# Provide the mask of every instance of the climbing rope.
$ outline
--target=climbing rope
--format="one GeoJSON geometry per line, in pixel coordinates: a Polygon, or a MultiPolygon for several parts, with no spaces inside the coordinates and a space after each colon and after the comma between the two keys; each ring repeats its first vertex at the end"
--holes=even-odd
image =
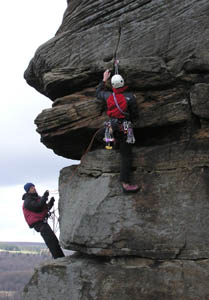
{"type": "MultiPolygon", "coordinates": [[[[69,179],[69,181],[73,178],[76,173],[78,169],[81,165],[82,164],[85,157],[90,150],[94,141],[95,138],[99,131],[103,130],[103,126],[102,128],[100,128],[96,131],[91,139],[91,140],[87,148],[81,158],[80,162],[81,163],[77,165],[75,169],[71,175],[69,179]]],[[[59,223],[58,218],[56,214],[56,213],[58,210],[57,208],[50,212],[50,216],[49,217],[52,221],[53,227],[53,231],[56,233],[58,231],[59,227],[59,223]]],[[[59,194],[58,190],[52,190],[51,189],[50,194],[59,194]]]]}
{"type": "Polygon", "coordinates": [[[114,65],[115,71],[115,75],[119,74],[118,70],[119,60],[115,57],[114,65]]]}
{"type": "MultiPolygon", "coordinates": [[[[105,128],[101,127],[103,128],[100,128],[96,131],[91,139],[91,140],[87,148],[82,156],[80,160],[80,164],[78,164],[73,172],[69,178],[69,180],[71,180],[75,174],[78,169],[81,165],[82,164],[85,157],[90,150],[94,141],[95,138],[99,131],[103,130],[105,128]]],[[[50,190],[50,192],[49,190],[50,194],[59,194],[58,190],[50,190]]]]}
{"type": "Polygon", "coordinates": [[[76,173],[78,169],[81,165],[82,164],[85,157],[90,150],[94,141],[95,138],[99,131],[103,130],[103,126],[102,128],[99,128],[94,134],[87,148],[82,156],[80,160],[80,164],[77,165],[75,169],[71,175],[69,179],[69,181],[73,178],[76,173]]]}
{"type": "Polygon", "coordinates": [[[50,194],[54,195],[58,194],[58,190],[50,190],[50,192],[49,190],[50,194]]]}
{"type": "Polygon", "coordinates": [[[58,231],[59,227],[59,223],[58,218],[56,214],[57,209],[58,210],[57,208],[52,211],[50,213],[49,219],[53,220],[52,221],[52,227],[54,232],[56,233],[58,231]]]}

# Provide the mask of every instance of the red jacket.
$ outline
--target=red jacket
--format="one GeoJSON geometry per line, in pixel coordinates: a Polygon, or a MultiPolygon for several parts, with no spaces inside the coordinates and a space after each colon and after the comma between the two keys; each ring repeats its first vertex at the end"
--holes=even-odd
{"type": "Polygon", "coordinates": [[[33,193],[27,193],[23,195],[23,198],[24,202],[22,207],[24,216],[27,223],[28,223],[29,227],[33,227],[35,223],[39,222],[44,220],[48,213],[48,207],[46,203],[48,197],[39,197],[37,193],[31,194],[33,193]]]}
{"type": "Polygon", "coordinates": [[[33,227],[34,224],[40,221],[43,221],[47,215],[48,211],[48,210],[46,207],[42,212],[38,213],[34,212],[29,210],[25,208],[24,207],[24,202],[23,204],[23,212],[25,219],[29,226],[29,227],[33,227]]]}
{"type": "MultiPolygon", "coordinates": [[[[115,104],[115,101],[113,105],[112,99],[114,101],[113,97],[113,93],[105,89],[105,85],[103,81],[101,81],[96,90],[96,95],[97,99],[101,102],[102,106],[102,110],[106,110],[108,115],[111,117],[119,119],[124,117],[124,116],[118,109],[115,104]],[[109,108],[108,105],[109,100],[107,100],[110,99],[109,108]]],[[[126,120],[130,120],[133,122],[137,121],[139,117],[138,112],[138,108],[136,102],[135,95],[134,97],[133,93],[129,92],[126,91],[127,87],[121,87],[123,88],[113,89],[113,92],[116,94],[117,102],[121,102],[121,95],[125,97],[127,107],[126,108],[124,112],[129,113],[129,117],[125,116],[126,120]]],[[[123,102],[124,107],[123,105],[122,107],[122,103],[118,103],[122,110],[124,111],[125,105],[124,100],[123,102]]]]}
{"type": "MultiPolygon", "coordinates": [[[[111,94],[107,100],[107,114],[110,118],[111,117],[119,119],[122,119],[126,117],[117,107],[115,103],[113,94],[111,94]]],[[[115,95],[116,100],[118,104],[118,105],[123,112],[127,112],[127,102],[125,97],[122,93],[127,89],[127,87],[124,87],[116,89],[114,88],[113,87],[113,91],[115,95]]]]}

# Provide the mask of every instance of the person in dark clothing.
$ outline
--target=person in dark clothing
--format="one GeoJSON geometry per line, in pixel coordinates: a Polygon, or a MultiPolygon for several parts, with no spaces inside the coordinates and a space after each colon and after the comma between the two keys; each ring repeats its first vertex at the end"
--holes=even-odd
{"type": "Polygon", "coordinates": [[[37,192],[33,183],[27,183],[23,186],[26,192],[22,198],[24,200],[23,207],[23,213],[26,221],[30,228],[34,228],[36,231],[40,233],[54,259],[65,256],[60,246],[57,238],[53,231],[47,222],[48,215],[51,208],[53,207],[55,200],[53,196],[47,204],[49,193],[50,192],[46,191],[41,198],[37,192]]]}
{"type": "Polygon", "coordinates": [[[122,183],[123,192],[128,193],[133,193],[139,191],[139,186],[137,185],[130,184],[130,175],[132,164],[132,145],[135,140],[133,134],[130,140],[128,142],[127,134],[132,128],[127,129],[127,131],[123,128],[127,124],[131,124],[138,120],[138,111],[135,97],[132,92],[127,92],[127,87],[124,86],[124,81],[122,77],[118,74],[114,75],[111,79],[111,81],[113,92],[105,90],[105,85],[110,76],[109,70],[106,70],[103,75],[103,80],[98,86],[96,90],[96,95],[97,99],[101,101],[104,109],[105,109],[112,125],[113,131],[114,136],[118,144],[120,151],[121,160],[120,169],[120,180],[122,183]],[[121,130],[114,130],[117,126],[121,130]]]}

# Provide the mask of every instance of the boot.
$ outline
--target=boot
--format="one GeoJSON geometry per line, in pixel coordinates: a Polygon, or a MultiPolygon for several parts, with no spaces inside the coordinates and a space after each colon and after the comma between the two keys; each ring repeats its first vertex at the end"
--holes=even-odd
{"type": "Polygon", "coordinates": [[[133,185],[126,183],[122,183],[123,192],[128,194],[129,193],[135,193],[139,190],[139,186],[137,185],[133,185]]]}

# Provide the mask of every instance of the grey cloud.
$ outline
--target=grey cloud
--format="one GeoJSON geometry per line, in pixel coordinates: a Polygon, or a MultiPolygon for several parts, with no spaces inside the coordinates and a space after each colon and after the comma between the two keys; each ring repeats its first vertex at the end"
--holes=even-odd
{"type": "Polygon", "coordinates": [[[52,180],[58,180],[60,170],[64,167],[74,164],[77,164],[78,162],[55,155],[52,150],[46,148],[39,143],[26,143],[22,148],[17,146],[13,149],[9,148],[5,148],[3,154],[1,150],[0,165],[0,186],[10,185],[14,185],[23,184],[28,181],[32,181],[38,183],[43,183],[52,180]]]}

